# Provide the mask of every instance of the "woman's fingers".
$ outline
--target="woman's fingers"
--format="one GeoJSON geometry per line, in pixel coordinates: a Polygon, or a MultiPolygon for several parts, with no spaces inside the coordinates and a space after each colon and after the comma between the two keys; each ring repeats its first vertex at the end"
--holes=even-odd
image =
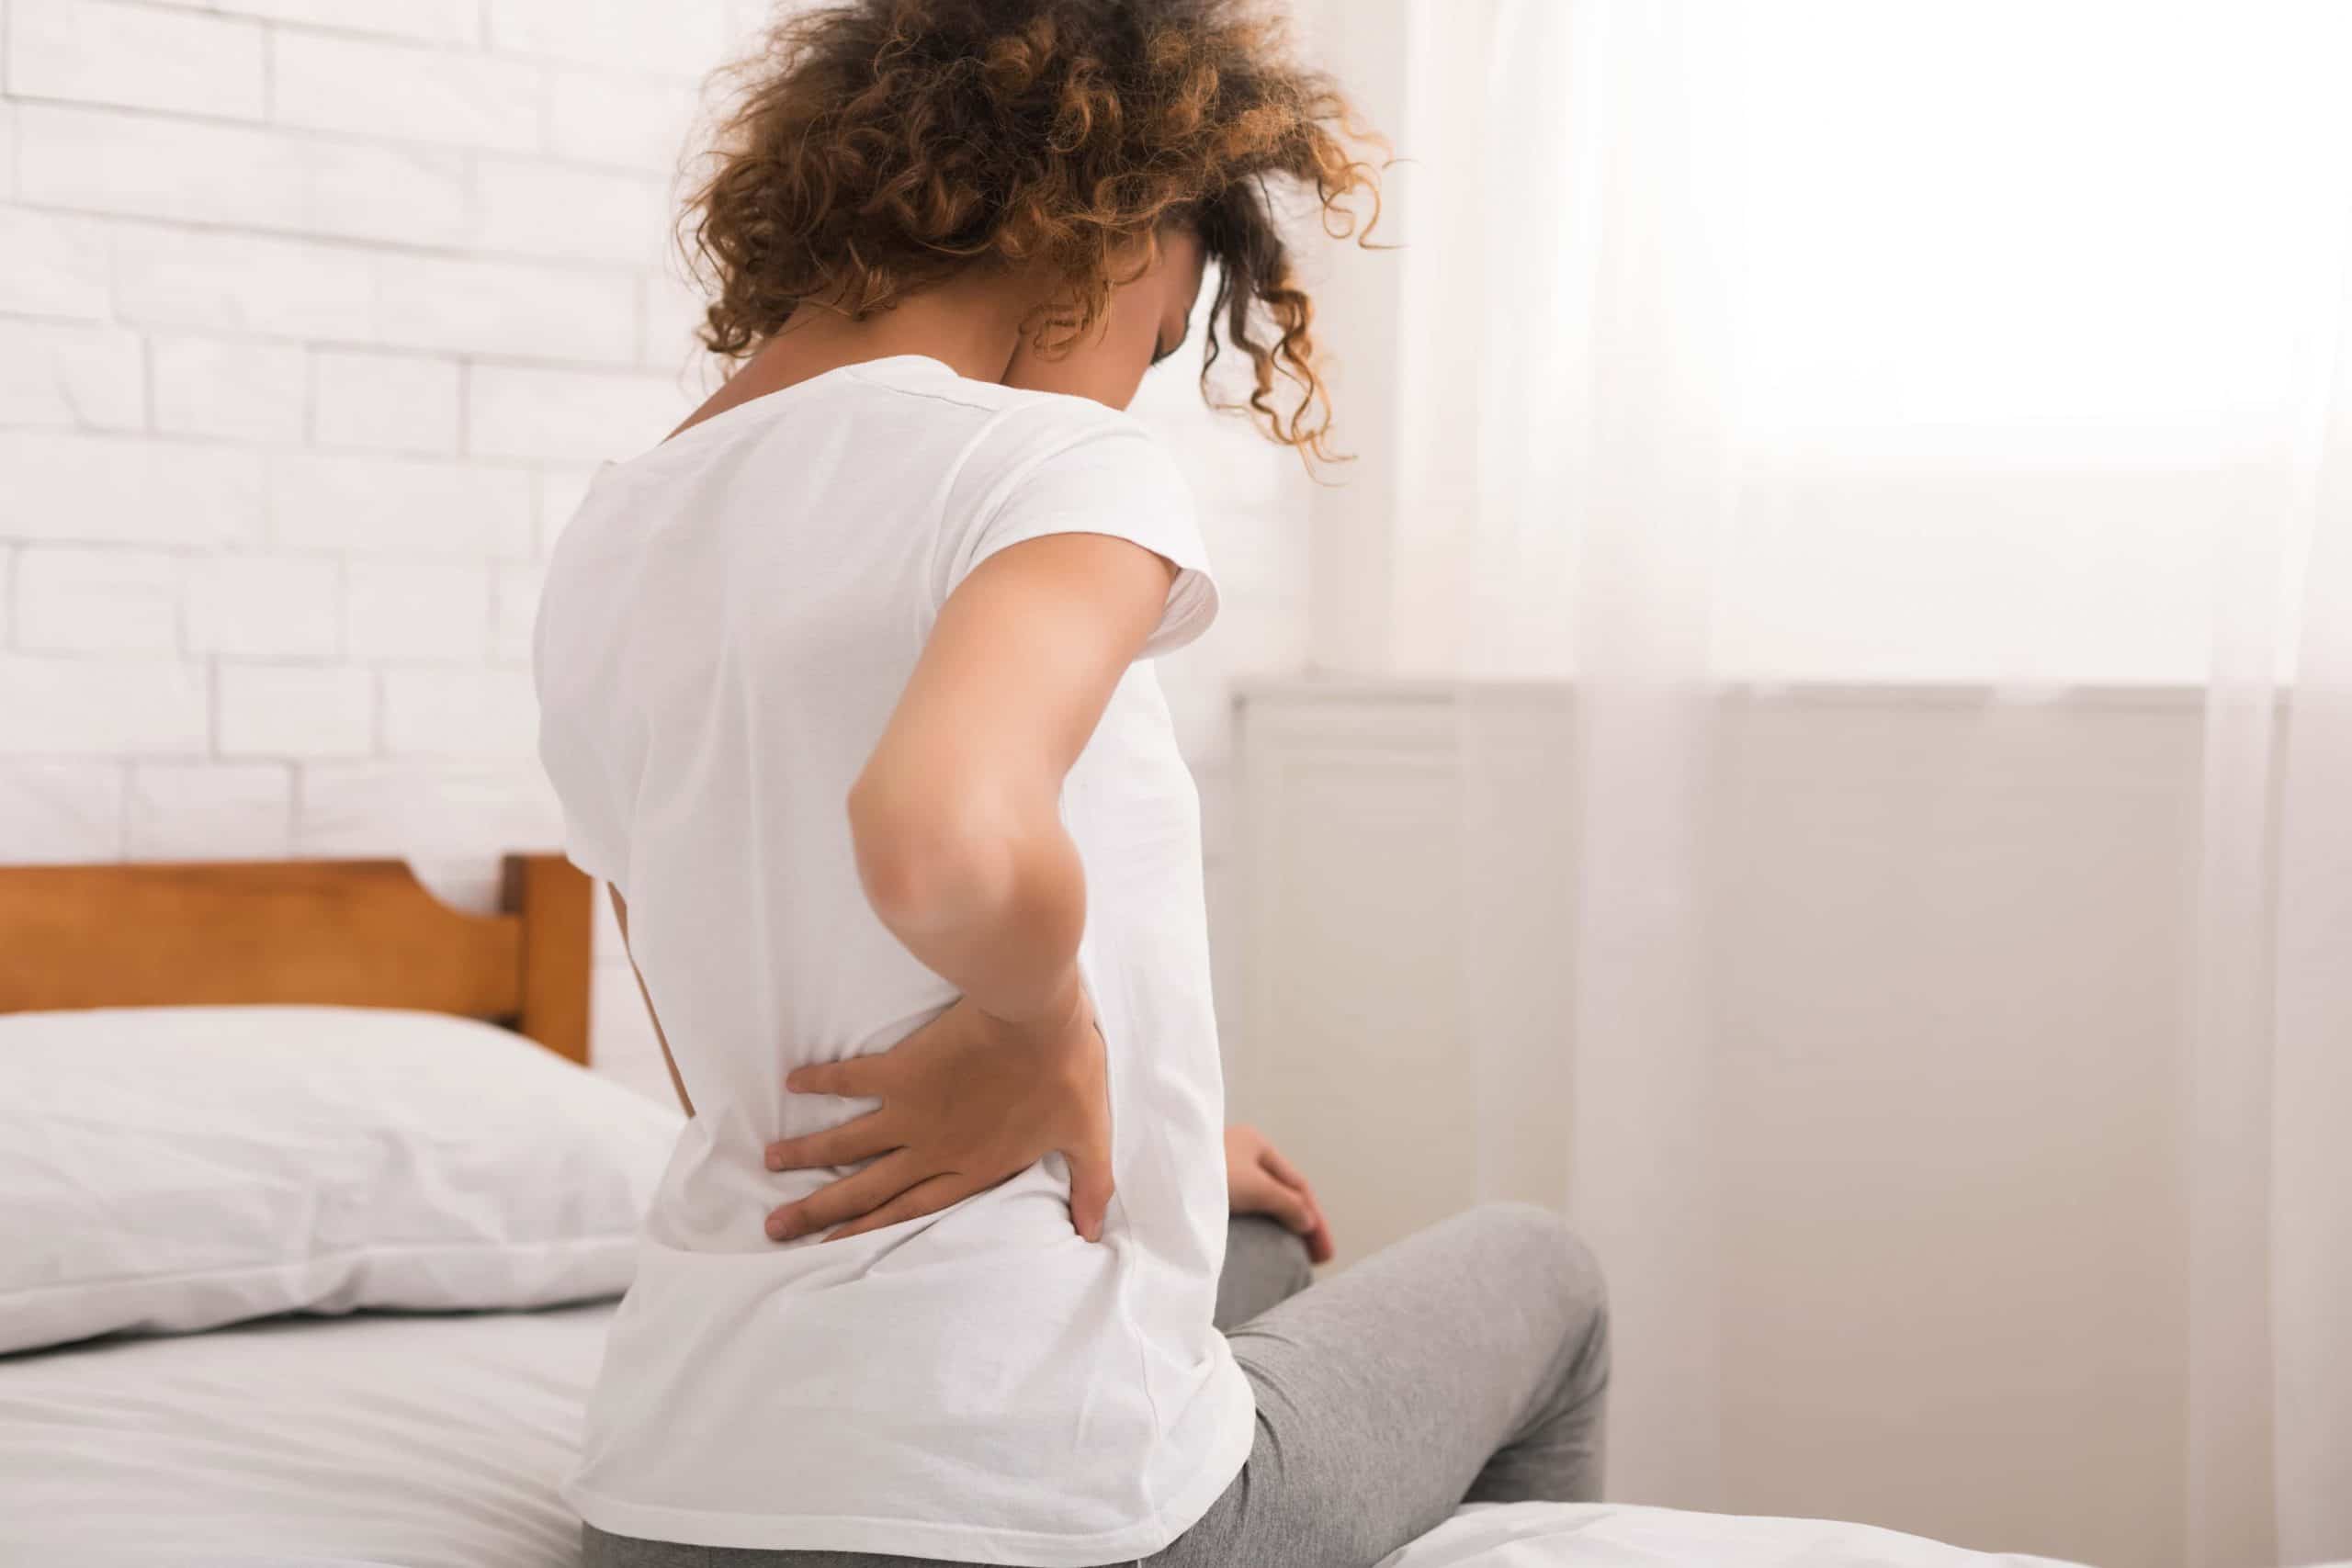
{"type": "Polygon", "coordinates": [[[766,1233],[773,1241],[786,1241],[868,1214],[922,1183],[922,1175],[911,1154],[902,1151],[882,1157],[856,1172],[828,1184],[808,1197],[779,1207],[767,1217],[766,1233]]]}
{"type": "Polygon", "coordinates": [[[1309,1184],[1301,1173],[1294,1167],[1270,1144],[1261,1144],[1259,1153],[1260,1164],[1273,1177],[1286,1186],[1304,1193],[1310,1192],[1309,1184]]]}
{"type": "Polygon", "coordinates": [[[1335,1251],[1329,1226],[1311,1187],[1303,1175],[1269,1144],[1263,1144],[1259,1151],[1261,1168],[1284,1187],[1297,1193],[1305,1201],[1309,1216],[1308,1224],[1290,1227],[1306,1238],[1311,1260],[1318,1264],[1329,1261],[1335,1251]]]}
{"type": "Polygon", "coordinates": [[[1311,1262],[1318,1265],[1330,1261],[1335,1254],[1335,1247],[1328,1223],[1317,1206],[1315,1210],[1311,1227],[1301,1233],[1306,1242],[1311,1262]]]}
{"type": "Polygon", "coordinates": [[[833,1128],[768,1145],[765,1151],[765,1166],[771,1172],[852,1164],[887,1153],[899,1146],[887,1107],[861,1115],[833,1128]]]}
{"type": "Polygon", "coordinates": [[[1312,1205],[1304,1196],[1283,1183],[1269,1181],[1259,1198],[1259,1209],[1295,1233],[1306,1235],[1315,1228],[1316,1217],[1312,1205]]]}
{"type": "Polygon", "coordinates": [[[784,1080],[787,1092],[852,1098],[879,1098],[888,1070],[885,1065],[889,1054],[886,1052],[833,1062],[806,1065],[793,1069],[784,1080]]]}
{"type": "Polygon", "coordinates": [[[980,1190],[963,1177],[950,1172],[921,1181],[861,1218],[829,1232],[822,1239],[828,1242],[851,1236],[939,1212],[980,1190]]]}

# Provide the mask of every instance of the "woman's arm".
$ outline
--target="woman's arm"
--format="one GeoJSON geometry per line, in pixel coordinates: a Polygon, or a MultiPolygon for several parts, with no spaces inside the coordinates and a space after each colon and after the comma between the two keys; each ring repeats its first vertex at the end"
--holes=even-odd
{"type": "Polygon", "coordinates": [[[847,807],[861,880],[876,913],[912,953],[989,1015],[1012,1023],[1067,1020],[1078,1002],[1076,953],[1085,917],[1083,869],[1058,812],[1061,784],[1101,718],[1114,688],[1159,620],[1174,568],[1137,545],[1104,535],[1056,534],[1011,547],[984,560],[950,595],[884,734],[851,792],[847,807]]]}
{"type": "Polygon", "coordinates": [[[880,1108],[831,1130],[771,1145],[766,1163],[775,1171],[869,1161],[854,1173],[769,1214],[768,1235],[785,1241],[829,1228],[829,1239],[917,1218],[989,1188],[1057,1151],[1069,1163],[1073,1227],[1098,1239],[1113,1191],[1105,1049],[1075,963],[1086,915],[1083,869],[1059,814],[1061,784],[1164,608],[1174,568],[1131,541],[1093,534],[1053,534],[1008,547],[980,563],[948,597],[906,689],[846,803],[860,878],[876,913],[913,954],[963,992],[944,1013],[885,1053],[795,1070],[786,1080],[788,1091],[879,1099],[880,1108]]]}

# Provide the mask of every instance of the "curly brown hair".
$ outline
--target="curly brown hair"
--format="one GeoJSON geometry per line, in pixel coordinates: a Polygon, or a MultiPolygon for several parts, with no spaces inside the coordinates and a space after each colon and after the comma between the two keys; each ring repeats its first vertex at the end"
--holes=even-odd
{"type": "Polygon", "coordinates": [[[1249,0],[851,0],[786,17],[737,68],[741,94],[720,128],[714,169],[691,199],[684,228],[691,262],[713,288],[701,341],[717,355],[740,359],[775,333],[802,302],[821,302],[861,320],[976,264],[1040,265],[1062,285],[1037,331],[1049,343],[1066,342],[1095,325],[1117,284],[1151,264],[1163,225],[1189,226],[1217,272],[1201,385],[1212,405],[1248,411],[1273,439],[1326,458],[1331,411],[1311,339],[1312,302],[1295,282],[1272,186],[1312,194],[1327,233],[1364,243],[1379,215],[1378,174],[1359,150],[1374,144],[1330,79],[1292,62],[1282,20],[1249,0]],[[1219,403],[1209,384],[1223,336],[1251,360],[1255,387],[1244,403],[1219,403]],[[1277,380],[1291,384],[1286,409],[1274,401],[1277,380]]]}

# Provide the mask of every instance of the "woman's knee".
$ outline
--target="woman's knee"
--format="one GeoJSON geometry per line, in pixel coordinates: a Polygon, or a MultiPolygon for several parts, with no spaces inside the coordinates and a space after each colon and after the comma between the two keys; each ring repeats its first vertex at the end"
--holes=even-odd
{"type": "Polygon", "coordinates": [[[1460,1216],[1461,1222],[1474,1228],[1492,1250],[1532,1276],[1531,1285],[1544,1297],[1576,1307],[1579,1314],[1605,1323],[1608,1309],[1605,1280],[1598,1258],[1561,1215],[1552,1209],[1523,1201],[1498,1201],[1479,1205],[1460,1216]]]}
{"type": "Polygon", "coordinates": [[[1272,1218],[1261,1215],[1234,1215],[1228,1222],[1227,1259],[1238,1256],[1244,1266],[1269,1281],[1284,1287],[1285,1295],[1313,1282],[1313,1266],[1305,1238],[1272,1218]]]}
{"type": "Polygon", "coordinates": [[[1521,1301],[1545,1303],[1555,1313],[1554,1390],[1545,1404],[1562,1418],[1586,1419],[1595,1432],[1610,1380],[1612,1360],[1607,1293],[1602,1269],[1591,1250],[1558,1213],[1530,1203],[1500,1202],[1476,1208],[1463,1217],[1480,1228],[1488,1255],[1501,1259],[1521,1301]]]}

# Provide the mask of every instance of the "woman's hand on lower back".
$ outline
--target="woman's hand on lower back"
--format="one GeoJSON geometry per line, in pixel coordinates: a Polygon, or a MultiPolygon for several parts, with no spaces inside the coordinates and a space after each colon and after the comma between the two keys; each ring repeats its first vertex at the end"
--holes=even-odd
{"type": "Polygon", "coordinates": [[[1305,1238],[1313,1263],[1329,1262],[1334,1252],[1329,1227],[1307,1180],[1255,1128],[1238,1124],[1227,1127],[1225,1136],[1230,1213],[1237,1214],[1265,1214],[1305,1238]]]}
{"type": "Polygon", "coordinates": [[[880,1107],[835,1128],[768,1145],[765,1164],[775,1171],[860,1164],[861,1168],[768,1215],[768,1236],[781,1242],[823,1231],[828,1241],[931,1214],[1006,1180],[1050,1153],[1062,1153],[1070,1171],[1072,1227],[1087,1240],[1099,1240],[1113,1188],[1105,1043],[1082,987],[1072,986],[1073,1004],[1047,1020],[1020,1025],[990,1016],[963,999],[884,1053],[795,1069],[785,1080],[787,1092],[879,1099],[880,1107]]]}

